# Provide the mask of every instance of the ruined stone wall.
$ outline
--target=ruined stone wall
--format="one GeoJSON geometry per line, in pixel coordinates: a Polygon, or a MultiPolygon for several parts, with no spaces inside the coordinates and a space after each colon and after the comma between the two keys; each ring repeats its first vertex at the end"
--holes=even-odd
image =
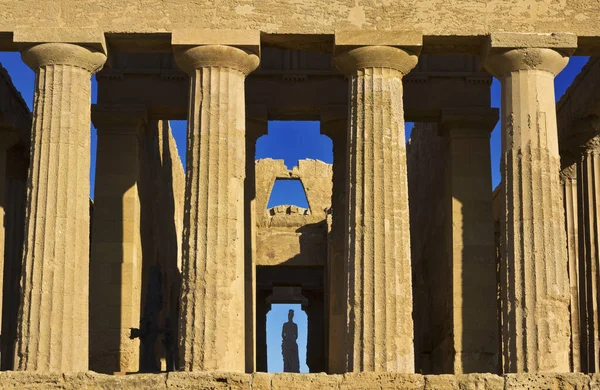
{"type": "MultiPolygon", "coordinates": [[[[171,130],[169,122],[165,121],[151,121],[146,132],[141,138],[140,161],[141,178],[139,189],[141,212],[141,231],[143,263],[141,308],[142,316],[148,299],[156,299],[158,293],[150,275],[152,267],[158,267],[162,278],[161,288],[162,302],[158,325],[163,328],[168,317],[172,329],[176,332],[177,328],[178,308],[181,281],[180,277],[181,261],[181,236],[183,229],[183,208],[185,185],[185,174],[171,130]]],[[[160,336],[156,343],[156,349],[164,367],[165,351],[160,336]]]]}
{"type": "Polygon", "coordinates": [[[324,265],[327,257],[327,237],[326,210],[331,206],[332,182],[332,169],[331,165],[318,160],[300,160],[297,167],[288,171],[283,160],[263,159],[256,162],[256,201],[257,239],[256,264],[260,266],[281,264],[290,265],[324,265]],[[297,179],[301,181],[304,188],[310,209],[305,209],[294,206],[277,206],[267,210],[267,205],[276,179],[297,179]]]}
{"type": "Polygon", "coordinates": [[[447,375],[427,375],[365,372],[340,375],[310,374],[272,374],[262,373],[248,374],[189,372],[174,372],[166,374],[113,376],[91,373],[69,374],[43,374],[31,372],[0,372],[0,389],[21,389],[25,388],[66,390],[86,388],[103,389],[113,389],[117,388],[126,390],[149,389],[165,390],[170,389],[192,389],[281,390],[320,389],[335,390],[358,389],[447,390],[465,389],[498,390],[591,390],[600,388],[600,374],[591,375],[577,374],[511,374],[500,376],[489,374],[447,375]]]}
{"type": "Polygon", "coordinates": [[[447,228],[451,210],[445,186],[447,144],[443,137],[439,136],[437,123],[419,123],[414,126],[407,148],[407,159],[410,211],[414,312],[416,371],[426,373],[437,373],[452,372],[453,345],[452,340],[452,280],[449,276],[452,272],[451,255],[451,233],[447,228]]]}

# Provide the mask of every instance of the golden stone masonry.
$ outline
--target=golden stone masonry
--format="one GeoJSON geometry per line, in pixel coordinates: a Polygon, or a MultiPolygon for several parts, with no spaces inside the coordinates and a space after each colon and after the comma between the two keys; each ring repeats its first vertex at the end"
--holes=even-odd
{"type": "Polygon", "coordinates": [[[36,75],[32,113],[3,67],[0,73],[0,389],[115,389],[473,389],[600,389],[600,59],[600,8],[596,0],[146,0],[0,0],[0,50],[17,52],[36,75]],[[320,131],[333,141],[333,165],[306,158],[289,170],[282,160],[255,159],[256,140],[267,133],[268,120],[320,120],[320,131]],[[300,303],[308,318],[306,362],[311,374],[267,374],[267,314],[274,303],[300,303]],[[284,205],[266,208],[276,180],[300,180],[310,207],[284,205]],[[575,55],[591,57],[559,103],[555,103],[554,79],[575,55]],[[493,191],[490,161],[490,132],[501,122],[501,184],[493,191]],[[181,165],[170,120],[187,120],[186,169],[181,165]],[[98,131],[94,195],[90,201],[91,123],[98,131]],[[490,88],[494,76],[501,83],[501,109],[491,108],[490,88]],[[98,81],[97,103],[91,104],[92,76],[98,81]],[[405,142],[405,122],[416,122],[409,142],[405,142]]]}

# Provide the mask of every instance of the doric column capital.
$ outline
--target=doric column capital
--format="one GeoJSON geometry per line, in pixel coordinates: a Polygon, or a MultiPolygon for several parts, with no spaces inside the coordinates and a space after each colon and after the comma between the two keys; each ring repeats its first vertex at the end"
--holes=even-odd
{"type": "Polygon", "coordinates": [[[515,71],[530,70],[546,71],[556,76],[567,65],[569,57],[577,47],[577,36],[570,34],[535,34],[513,33],[495,33],[490,35],[483,53],[483,64],[487,71],[498,78],[515,71]]]}
{"type": "Polygon", "coordinates": [[[600,135],[595,135],[584,142],[582,143],[581,148],[582,154],[600,154],[600,135]]]}
{"type": "Polygon", "coordinates": [[[174,51],[175,55],[175,59],[179,67],[189,75],[193,74],[196,69],[207,67],[217,67],[228,68],[240,71],[246,76],[257,68],[259,64],[259,57],[255,54],[236,47],[223,45],[202,45],[204,46],[182,47],[175,47],[174,51]]]}
{"type": "Polygon", "coordinates": [[[564,167],[560,172],[560,176],[562,184],[563,183],[575,181],[577,178],[577,164],[572,164],[571,165],[564,167]]]}
{"type": "Polygon", "coordinates": [[[418,61],[418,56],[412,52],[401,48],[389,46],[364,46],[336,53],[334,60],[335,67],[347,76],[351,76],[361,69],[370,68],[388,68],[398,70],[403,76],[410,72],[416,65],[418,61]]]}
{"type": "Polygon", "coordinates": [[[101,52],[89,49],[86,47],[75,44],[67,43],[43,43],[35,45],[23,50],[21,54],[23,60],[31,69],[35,71],[39,68],[51,65],[68,65],[84,69],[93,74],[101,70],[107,58],[105,54],[101,52]]]}
{"type": "Polygon", "coordinates": [[[474,108],[463,108],[443,109],[440,118],[440,125],[439,127],[441,135],[447,135],[451,137],[488,137],[498,122],[499,112],[498,108],[482,107],[474,108]]]}
{"type": "Polygon", "coordinates": [[[148,119],[147,110],[145,105],[104,104],[93,104],[91,110],[91,115],[92,121],[98,132],[137,133],[142,126],[148,123],[148,119]]]}

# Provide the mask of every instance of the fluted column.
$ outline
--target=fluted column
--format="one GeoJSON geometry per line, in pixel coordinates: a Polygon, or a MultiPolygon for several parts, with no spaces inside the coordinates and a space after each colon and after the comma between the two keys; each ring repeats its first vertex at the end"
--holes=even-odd
{"type": "Polygon", "coordinates": [[[186,189],[184,215],[181,315],[180,320],[180,362],[184,370],[211,370],[244,372],[245,364],[244,234],[244,205],[245,151],[245,110],[244,81],[246,76],[259,65],[258,56],[232,46],[208,45],[176,50],[175,57],[179,66],[190,75],[190,84],[186,189]]]}
{"type": "MultiPolygon", "coordinates": [[[[453,374],[483,372],[499,373],[497,301],[495,251],[492,209],[492,185],[490,159],[490,134],[498,120],[498,110],[490,108],[474,108],[470,109],[446,109],[442,111],[441,123],[442,133],[448,142],[446,165],[446,185],[450,210],[447,229],[452,247],[448,253],[452,271],[449,297],[452,304],[451,312],[452,330],[447,343],[449,355],[444,360],[448,363],[446,371],[453,374]]],[[[446,365],[440,361],[440,367],[446,365]]]]}
{"type": "Polygon", "coordinates": [[[568,269],[570,293],[571,346],[571,359],[572,371],[577,372],[581,372],[582,367],[581,362],[581,343],[582,339],[580,325],[581,312],[580,307],[579,274],[578,220],[577,163],[574,162],[561,170],[560,176],[563,192],[563,199],[565,211],[565,227],[567,234],[568,269]]]}
{"type": "MultiPolygon", "coordinates": [[[[569,308],[570,299],[567,266],[566,238],[559,172],[560,168],[554,88],[554,77],[567,65],[568,57],[563,51],[536,47],[516,48],[494,47],[494,42],[504,40],[492,37],[492,46],[484,61],[486,69],[500,80],[502,87],[502,172],[505,195],[504,212],[505,219],[502,224],[505,257],[501,264],[501,297],[502,301],[504,372],[569,372],[570,323],[569,308]]],[[[527,33],[523,36],[517,43],[527,42],[527,33]]]]}
{"type": "Polygon", "coordinates": [[[345,363],[347,371],[383,371],[414,372],[414,361],[410,243],[402,78],[417,64],[417,56],[406,50],[388,46],[363,46],[336,53],[335,61],[337,68],[349,77],[349,96],[347,174],[348,236],[345,254],[345,273],[347,280],[345,363]]]}
{"type": "Polygon", "coordinates": [[[586,320],[584,324],[585,343],[583,347],[585,372],[598,372],[600,368],[600,311],[598,304],[600,297],[600,238],[600,200],[598,195],[600,191],[600,135],[595,135],[582,146],[582,153],[577,167],[578,203],[579,208],[578,229],[579,253],[582,264],[580,269],[583,271],[582,280],[585,287],[585,300],[581,308],[585,313],[584,317],[586,320]]]}
{"type": "Polygon", "coordinates": [[[106,55],[74,44],[43,43],[22,51],[22,59],[36,74],[31,150],[26,211],[26,234],[21,289],[21,303],[18,326],[15,369],[26,370],[68,372],[73,371],[87,371],[88,365],[89,194],[91,76],[103,66],[106,55]]]}
{"type": "Polygon", "coordinates": [[[325,134],[332,140],[333,148],[333,171],[332,210],[331,247],[327,266],[328,302],[326,302],[328,311],[327,354],[327,372],[331,374],[345,372],[345,366],[344,355],[346,302],[344,289],[345,285],[344,260],[345,243],[347,236],[347,210],[346,206],[347,146],[347,128],[348,124],[346,107],[324,107],[321,113],[321,133],[325,134]]]}
{"type": "Polygon", "coordinates": [[[146,126],[146,109],[142,106],[93,105],[92,118],[98,133],[94,203],[94,211],[91,240],[90,269],[92,277],[90,283],[90,369],[97,372],[111,373],[116,372],[135,372],[139,370],[140,339],[130,339],[130,328],[140,328],[142,283],[142,250],[140,224],[141,220],[140,200],[138,191],[140,176],[140,139],[146,126]]]}

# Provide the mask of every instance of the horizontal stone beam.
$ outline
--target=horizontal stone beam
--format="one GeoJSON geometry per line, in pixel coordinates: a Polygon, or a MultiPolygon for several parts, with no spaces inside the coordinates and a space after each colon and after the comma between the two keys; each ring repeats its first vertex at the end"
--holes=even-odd
{"type": "MultiPolygon", "coordinates": [[[[319,0],[306,0],[300,4],[292,0],[266,0],[244,3],[232,0],[215,2],[179,0],[164,2],[141,2],[137,0],[106,0],[99,2],[72,0],[57,1],[21,0],[6,2],[0,15],[0,35],[9,34],[21,29],[61,26],[65,28],[95,28],[105,32],[110,47],[114,44],[110,40],[135,35],[138,41],[153,40],[159,46],[171,40],[170,33],[179,28],[200,27],[204,29],[227,29],[259,31],[266,40],[270,35],[284,43],[286,36],[331,36],[339,30],[367,30],[380,31],[403,28],[422,33],[424,50],[434,47],[448,53],[477,47],[476,42],[482,43],[483,36],[499,31],[554,33],[567,32],[579,36],[579,54],[589,54],[599,47],[600,25],[592,21],[600,19],[600,10],[592,0],[578,0],[536,3],[530,0],[499,0],[480,2],[464,0],[428,0],[425,7],[421,2],[398,0],[358,3],[353,1],[331,2],[319,0]],[[162,36],[157,42],[155,36],[162,36]]],[[[297,44],[303,40],[289,39],[290,44],[297,44]]],[[[316,46],[323,40],[310,38],[316,46]]],[[[0,39],[1,44],[10,45],[8,40],[0,39]]],[[[129,47],[144,46],[138,42],[129,47]]],[[[0,47],[4,51],[9,47],[0,47]]]]}

